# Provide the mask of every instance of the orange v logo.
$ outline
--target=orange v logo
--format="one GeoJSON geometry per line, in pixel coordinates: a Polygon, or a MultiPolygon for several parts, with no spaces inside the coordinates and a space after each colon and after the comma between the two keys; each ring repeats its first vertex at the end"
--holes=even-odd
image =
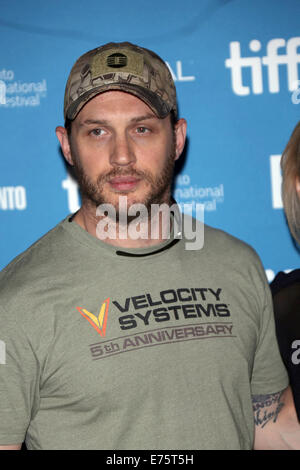
{"type": "Polygon", "coordinates": [[[98,317],[85,309],[84,309],[80,307],[76,307],[80,314],[89,321],[89,322],[96,330],[101,336],[105,336],[106,331],[107,319],[109,304],[110,298],[107,298],[102,304],[99,312],[98,317]]]}

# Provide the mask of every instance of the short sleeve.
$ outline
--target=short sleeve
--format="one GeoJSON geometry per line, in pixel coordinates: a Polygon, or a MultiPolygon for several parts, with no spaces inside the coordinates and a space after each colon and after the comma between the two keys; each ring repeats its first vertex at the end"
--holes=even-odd
{"type": "MultiPolygon", "coordinates": [[[[20,323],[14,314],[9,314],[0,307],[0,445],[17,444],[22,443],[25,439],[26,432],[32,416],[38,408],[39,402],[39,371],[38,362],[32,349],[29,341],[20,323]]],[[[20,311],[18,317],[21,318],[20,311]]]]}
{"type": "Polygon", "coordinates": [[[275,325],[272,300],[270,289],[266,281],[265,283],[264,290],[264,306],[261,317],[258,341],[255,355],[251,381],[251,390],[253,395],[260,394],[268,394],[275,393],[284,389],[288,386],[289,382],[287,373],[280,354],[275,331],[275,325]]]}

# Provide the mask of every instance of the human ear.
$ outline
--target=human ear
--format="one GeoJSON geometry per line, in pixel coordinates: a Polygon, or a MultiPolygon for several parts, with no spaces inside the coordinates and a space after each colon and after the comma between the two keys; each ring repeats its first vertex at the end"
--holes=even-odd
{"type": "Polygon", "coordinates": [[[63,154],[68,163],[73,166],[74,165],[71,153],[69,138],[67,131],[64,127],[60,126],[57,126],[55,131],[58,139],[60,143],[63,154]]]}
{"type": "Polygon", "coordinates": [[[175,160],[177,160],[180,156],[184,148],[185,143],[186,139],[186,135],[187,123],[185,119],[181,118],[182,119],[179,119],[175,125],[175,129],[176,149],[176,155],[175,160]]]}

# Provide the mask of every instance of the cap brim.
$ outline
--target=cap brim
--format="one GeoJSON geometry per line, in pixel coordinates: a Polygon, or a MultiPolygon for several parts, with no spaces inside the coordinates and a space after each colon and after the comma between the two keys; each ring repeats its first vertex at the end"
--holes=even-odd
{"type": "MultiPolygon", "coordinates": [[[[137,97],[146,103],[156,115],[157,117],[161,118],[165,118],[172,110],[158,95],[150,90],[144,88],[137,85],[133,85],[125,83],[112,83],[96,88],[86,92],[71,104],[68,108],[66,112],[65,119],[67,118],[71,120],[75,119],[79,112],[84,106],[86,103],[96,96],[107,91],[113,90],[122,91],[129,93],[137,97]]],[[[174,110],[174,111],[176,115],[176,110],[174,110]]]]}

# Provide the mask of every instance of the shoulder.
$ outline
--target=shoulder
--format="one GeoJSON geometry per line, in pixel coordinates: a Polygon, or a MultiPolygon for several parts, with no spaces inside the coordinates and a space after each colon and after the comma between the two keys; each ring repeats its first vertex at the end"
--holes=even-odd
{"type": "Polygon", "coordinates": [[[205,243],[207,243],[210,248],[214,248],[222,251],[225,249],[230,251],[230,255],[234,251],[238,255],[248,255],[249,257],[256,258],[258,256],[254,248],[244,241],[223,230],[219,229],[206,225],[205,226],[205,243]]]}
{"type": "Polygon", "coordinates": [[[266,283],[266,278],[265,271],[260,258],[255,249],[250,245],[244,241],[222,230],[207,226],[206,225],[205,232],[204,244],[208,251],[216,254],[220,262],[231,267],[235,271],[247,273],[249,276],[257,278],[258,277],[260,282],[266,283]]]}
{"type": "MultiPolygon", "coordinates": [[[[249,283],[258,289],[264,295],[263,291],[266,289],[267,283],[265,271],[260,258],[256,251],[251,245],[221,229],[215,228],[198,221],[192,217],[189,216],[184,218],[184,226],[194,224],[194,233],[197,225],[198,235],[203,236],[203,241],[201,249],[190,252],[190,257],[208,268],[218,269],[226,275],[230,275],[235,282],[242,282],[249,283]]],[[[191,238],[190,229],[184,232],[185,242],[191,238]]]]}
{"type": "Polygon", "coordinates": [[[26,250],[10,262],[0,273],[0,296],[2,305],[12,296],[20,295],[25,290],[31,291],[34,285],[40,285],[45,282],[49,271],[53,272],[60,259],[60,252],[64,252],[66,243],[64,231],[62,228],[63,220],[26,250]]]}
{"type": "Polygon", "coordinates": [[[278,326],[278,334],[284,341],[284,334],[286,339],[295,338],[299,338],[300,326],[300,268],[289,273],[279,272],[270,285],[273,298],[273,303],[276,322],[278,326]]]}
{"type": "Polygon", "coordinates": [[[280,291],[297,283],[300,283],[300,269],[297,269],[287,273],[281,271],[276,275],[274,279],[270,284],[271,290],[273,295],[275,295],[280,291]]]}
{"type": "MultiPolygon", "coordinates": [[[[244,241],[223,230],[205,224],[188,215],[184,217],[184,228],[193,226],[193,232],[198,231],[199,235],[203,235],[203,242],[202,247],[199,251],[203,250],[207,254],[211,254],[222,255],[222,261],[230,260],[233,263],[237,263],[249,261],[259,264],[261,266],[260,258],[254,248],[244,241]]],[[[184,234],[189,236],[184,238],[191,238],[191,234],[189,234],[191,228],[187,229],[184,234]]]]}

